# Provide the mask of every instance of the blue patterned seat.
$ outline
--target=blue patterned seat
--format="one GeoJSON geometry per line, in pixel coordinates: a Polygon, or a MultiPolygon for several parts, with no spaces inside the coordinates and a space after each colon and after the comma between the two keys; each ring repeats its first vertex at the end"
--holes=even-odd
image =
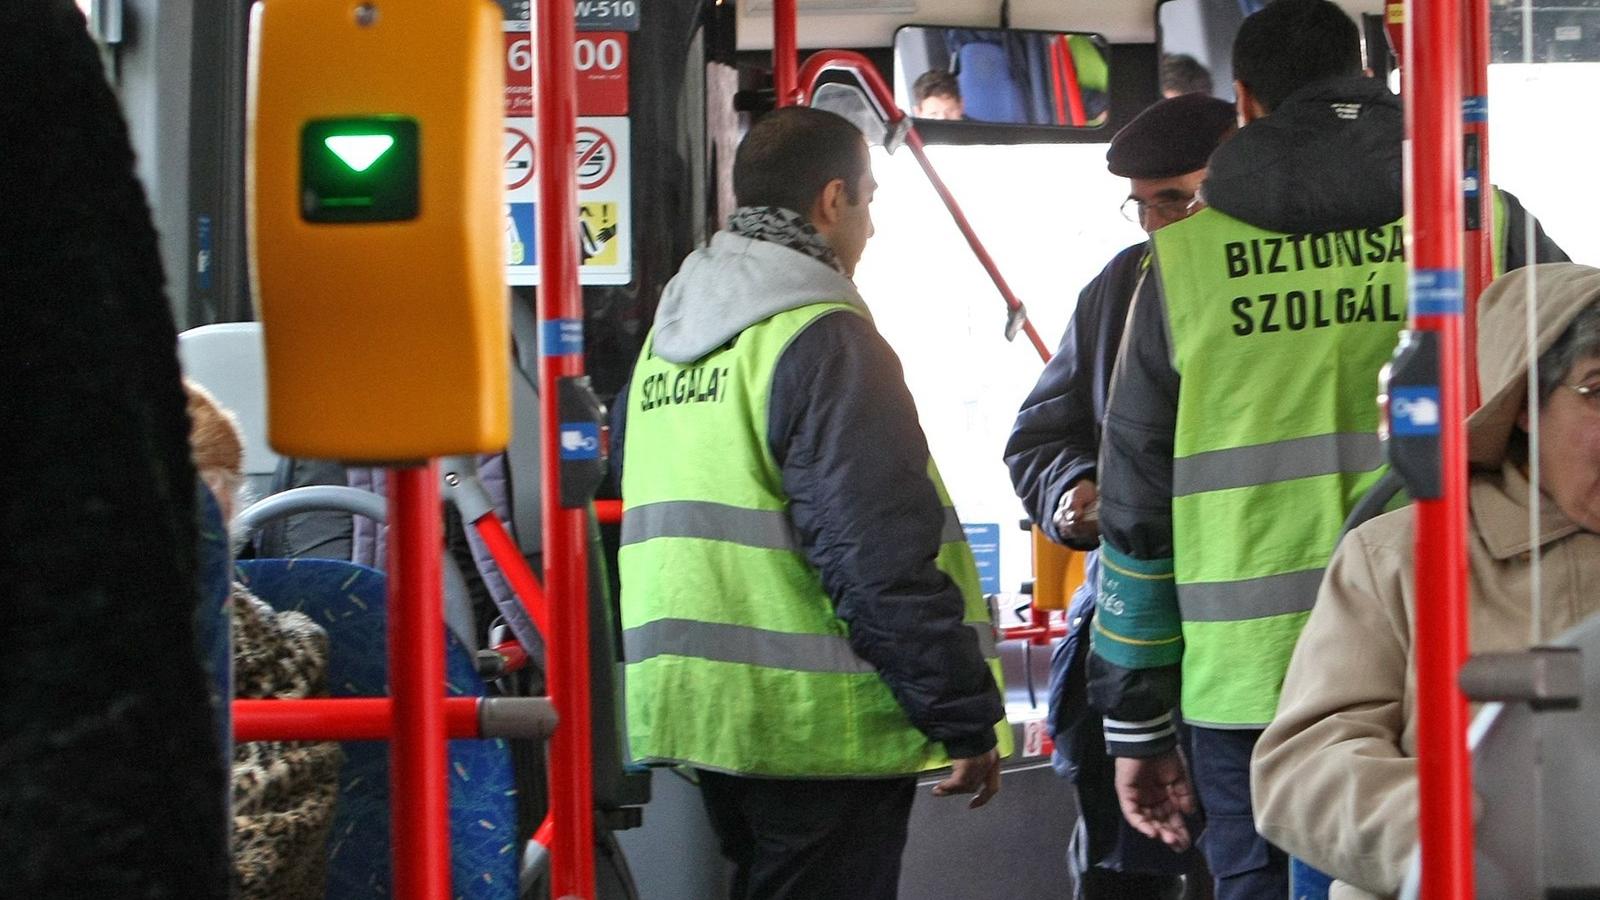
{"type": "MultiPolygon", "coordinates": [[[[330,641],[328,682],[333,696],[386,696],[386,575],[375,570],[340,560],[304,558],[296,560],[248,560],[236,565],[240,580],[262,599],[279,610],[300,610],[327,629],[330,641]]],[[[518,863],[523,842],[515,832],[515,798],[509,749],[504,740],[452,740],[449,745],[453,896],[459,900],[514,900],[518,894],[518,863]]],[[[338,805],[330,841],[327,900],[384,898],[390,895],[388,746],[382,742],[346,742],[338,805]]],[[[450,696],[482,696],[485,690],[468,652],[453,635],[447,634],[446,680],[450,696]]]]}

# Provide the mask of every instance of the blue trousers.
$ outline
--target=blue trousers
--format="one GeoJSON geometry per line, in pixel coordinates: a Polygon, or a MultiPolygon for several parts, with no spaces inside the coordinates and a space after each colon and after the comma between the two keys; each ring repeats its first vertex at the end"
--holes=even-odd
{"type": "Polygon", "coordinates": [[[1289,868],[1287,855],[1269,844],[1255,829],[1252,814],[1249,775],[1250,756],[1261,730],[1229,730],[1190,726],[1192,750],[1190,762],[1191,774],[1205,812],[1206,826],[1199,845],[1214,876],[1216,900],[1283,900],[1289,896],[1289,868]]]}

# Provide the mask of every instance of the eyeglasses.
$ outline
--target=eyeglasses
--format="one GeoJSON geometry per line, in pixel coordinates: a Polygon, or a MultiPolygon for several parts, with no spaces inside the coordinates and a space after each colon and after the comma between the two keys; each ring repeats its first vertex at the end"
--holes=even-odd
{"type": "Polygon", "coordinates": [[[1596,411],[1600,411],[1600,385],[1569,385],[1563,384],[1562,386],[1574,391],[1596,411]]]}
{"type": "Polygon", "coordinates": [[[1128,197],[1120,207],[1121,214],[1132,223],[1142,225],[1146,215],[1153,214],[1160,219],[1168,221],[1180,220],[1193,213],[1203,206],[1203,201],[1197,194],[1186,197],[1155,201],[1147,203],[1134,197],[1128,197]]]}

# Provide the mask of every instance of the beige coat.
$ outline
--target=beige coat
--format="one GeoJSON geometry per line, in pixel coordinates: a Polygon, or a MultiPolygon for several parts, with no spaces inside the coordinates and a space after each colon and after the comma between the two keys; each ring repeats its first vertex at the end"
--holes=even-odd
{"type": "MultiPolygon", "coordinates": [[[[1415,753],[1414,602],[1412,516],[1409,507],[1374,519],[1351,533],[1337,549],[1290,664],[1276,717],[1256,747],[1251,771],[1257,828],[1270,842],[1337,878],[1332,900],[1396,895],[1416,841],[1417,787],[1415,753]]],[[[1526,478],[1510,465],[1497,474],[1475,474],[1470,484],[1469,550],[1472,599],[1470,640],[1473,652],[1521,649],[1529,645],[1531,571],[1526,478]]],[[[1551,638],[1600,609],[1600,535],[1580,530],[1545,500],[1541,518],[1544,636],[1551,638]]]]}

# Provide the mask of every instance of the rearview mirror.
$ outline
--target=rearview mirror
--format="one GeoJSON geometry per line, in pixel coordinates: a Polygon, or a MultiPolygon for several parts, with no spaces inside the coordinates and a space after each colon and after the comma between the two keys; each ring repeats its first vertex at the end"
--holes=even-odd
{"type": "Polygon", "coordinates": [[[1103,128],[1110,110],[1109,55],[1105,39],[1097,34],[909,25],[897,30],[894,43],[896,104],[917,119],[1085,128],[1103,128]]]}

